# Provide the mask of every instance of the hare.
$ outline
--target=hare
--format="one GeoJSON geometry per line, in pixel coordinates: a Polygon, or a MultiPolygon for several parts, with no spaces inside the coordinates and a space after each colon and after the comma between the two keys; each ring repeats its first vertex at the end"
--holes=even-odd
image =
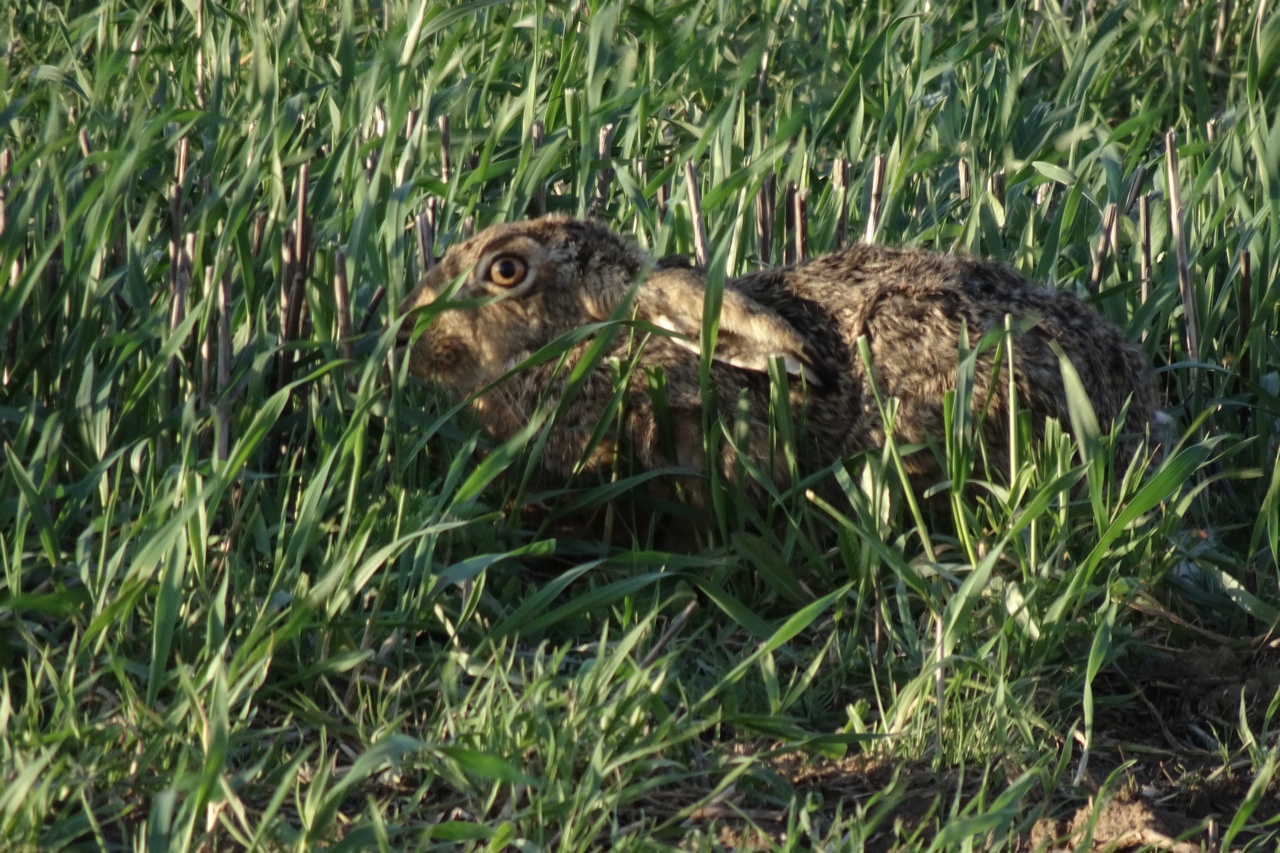
{"type": "MultiPolygon", "coordinates": [[[[1157,412],[1156,384],[1150,364],[1120,330],[1069,293],[1040,286],[995,263],[920,250],[860,244],[795,266],[764,270],[725,281],[709,372],[718,414],[726,429],[719,445],[723,474],[738,481],[747,463],[784,485],[791,473],[810,474],[858,451],[882,447],[886,437],[880,400],[898,399],[894,435],[900,445],[942,441],[944,393],[956,387],[961,327],[973,346],[1013,317],[1013,360],[1017,402],[1039,434],[1047,416],[1069,424],[1059,351],[1068,355],[1105,429],[1126,410],[1129,432],[1141,432],[1157,412]],[[781,446],[776,418],[784,394],[798,439],[790,458],[781,446]],[[858,348],[863,335],[871,352],[871,376],[858,348]]],[[[639,246],[596,223],[554,216],[491,227],[450,249],[400,306],[405,314],[433,305],[440,311],[416,340],[411,319],[400,328],[412,374],[469,403],[485,428],[502,440],[528,425],[540,406],[558,406],[539,461],[548,472],[563,477],[629,460],[642,469],[679,468],[705,475],[707,466],[700,353],[706,296],[704,272],[651,259],[639,246]],[[580,329],[565,358],[536,358],[512,372],[541,348],[580,329]],[[569,374],[602,334],[612,334],[605,353],[574,381],[569,374]],[[435,304],[455,281],[459,288],[447,301],[435,304]]],[[[987,346],[979,353],[971,405],[981,420],[988,458],[1002,465],[1008,442],[1008,357],[995,377],[995,346],[987,346]]],[[[942,477],[936,454],[922,448],[904,458],[913,487],[925,488],[942,477]]]]}

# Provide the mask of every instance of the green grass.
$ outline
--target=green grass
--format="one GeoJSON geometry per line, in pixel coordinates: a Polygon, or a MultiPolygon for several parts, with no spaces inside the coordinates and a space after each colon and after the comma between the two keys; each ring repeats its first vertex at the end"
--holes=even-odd
{"type": "Polygon", "coordinates": [[[675,3],[211,3],[11,1],[0,10],[0,149],[8,152],[0,262],[0,845],[9,848],[589,849],[630,846],[1024,850],[1057,835],[1064,850],[1115,839],[1104,804],[1143,802],[1161,816],[1142,827],[1218,848],[1272,849],[1280,835],[1275,786],[1280,659],[1269,633],[1280,617],[1280,20],[1263,4],[1200,3],[934,4],[675,3]],[[782,256],[782,211],[771,246],[758,245],[754,199],[770,173],[807,191],[811,252],[833,248],[841,198],[829,176],[847,157],[850,237],[865,234],[876,156],[887,168],[876,239],[994,256],[1042,280],[1085,293],[1111,203],[1119,225],[1092,303],[1139,339],[1161,373],[1178,442],[1145,472],[1109,467],[1105,435],[1089,441],[1083,466],[1066,435],[1018,443],[1018,466],[994,484],[965,483],[975,448],[961,417],[946,447],[956,489],[916,508],[897,474],[896,448],[855,458],[835,473],[840,501],[785,494],[776,518],[757,520],[729,488],[694,555],[666,553],[645,515],[606,520],[633,547],[609,547],[571,527],[562,509],[600,510],[611,491],[572,483],[548,517],[532,478],[539,430],[498,448],[429,390],[406,381],[386,325],[421,267],[415,219],[434,198],[441,244],[475,227],[548,209],[597,216],[663,254],[694,249],[682,164],[695,162],[716,275],[782,256]],[[1199,352],[1189,351],[1170,216],[1165,132],[1174,130],[1199,352]],[[282,345],[281,294],[300,262],[290,247],[305,197],[302,333],[282,345]],[[342,265],[359,344],[345,357],[334,284],[342,265]],[[1151,276],[1142,301],[1140,199],[1149,196],[1151,276]],[[451,173],[444,179],[439,118],[449,116],[451,173]],[[961,161],[973,174],[970,197],[959,194],[961,161]]]}

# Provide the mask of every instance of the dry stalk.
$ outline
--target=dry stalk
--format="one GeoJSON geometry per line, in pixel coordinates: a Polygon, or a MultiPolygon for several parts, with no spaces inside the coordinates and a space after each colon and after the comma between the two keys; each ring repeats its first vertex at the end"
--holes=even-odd
{"type": "Polygon", "coordinates": [[[1110,251],[1113,257],[1119,257],[1118,234],[1118,213],[1114,208],[1108,220],[1108,226],[1106,230],[1106,236],[1110,251]]]}
{"type": "MultiPolygon", "coordinates": [[[[591,208],[592,215],[597,214],[604,209],[608,199],[609,188],[614,176],[614,170],[611,166],[603,165],[598,174],[595,195],[591,208]]],[[[597,141],[597,158],[603,164],[608,163],[610,159],[612,141],[615,125],[609,122],[600,128],[597,141]]]]}
{"type": "Polygon", "coordinates": [[[1095,259],[1089,281],[1089,288],[1092,293],[1097,293],[1100,287],[1109,249],[1114,249],[1117,220],[1117,206],[1113,203],[1108,203],[1104,211],[1102,232],[1099,237],[1095,259]]]}
{"type": "Polygon", "coordinates": [[[640,662],[640,668],[644,669],[656,662],[663,650],[679,632],[698,608],[698,603],[695,598],[672,621],[668,628],[640,662]]]}
{"type": "MultiPolygon", "coordinates": [[[[187,168],[190,141],[184,136],[179,140],[170,197],[171,228],[169,245],[170,249],[170,278],[172,298],[170,317],[170,334],[175,335],[186,317],[186,308],[190,286],[191,265],[194,246],[194,235],[183,237],[184,215],[184,196],[183,183],[187,168]]],[[[167,367],[169,400],[168,409],[178,405],[180,385],[180,355],[176,350],[167,367]]]]}
{"type": "Polygon", "coordinates": [[[419,152],[421,131],[424,124],[421,117],[421,111],[417,109],[412,109],[407,111],[403,128],[403,133],[405,141],[405,154],[396,162],[395,181],[398,186],[405,183],[407,175],[411,173],[415,167],[419,152]]]}
{"type": "MultiPolygon", "coordinates": [[[[10,149],[0,150],[0,233],[6,233],[6,215],[7,178],[12,162],[12,155],[10,149]]],[[[3,385],[7,387],[10,382],[13,367],[17,358],[17,337],[19,325],[16,321],[10,324],[6,332],[5,359],[3,369],[3,385]]],[[[16,286],[21,274],[21,261],[16,253],[10,272],[10,287],[16,286]]]]}
{"type": "Polygon", "coordinates": [[[757,84],[756,97],[757,101],[762,101],[765,95],[770,57],[768,50],[766,50],[762,53],[760,69],[757,74],[757,84]]]}
{"type": "Polygon", "coordinates": [[[870,205],[866,227],[865,242],[870,243],[874,241],[875,234],[878,230],[882,201],[886,159],[884,155],[877,155],[873,166],[870,205]]]}
{"type": "MultiPolygon", "coordinates": [[[[89,139],[86,130],[81,129],[78,134],[77,138],[83,157],[86,161],[90,158],[92,151],[89,139]]],[[[86,164],[85,169],[86,180],[91,180],[94,173],[93,169],[86,164]]]]}
{"type": "Polygon", "coordinates": [[[291,227],[286,229],[281,245],[281,263],[279,305],[280,318],[278,334],[280,349],[277,355],[277,375],[276,390],[283,388],[292,380],[292,359],[286,354],[286,348],[293,339],[292,332],[294,321],[295,303],[293,299],[293,282],[297,278],[296,237],[291,227]]]}
{"type": "Polygon", "coordinates": [[[196,0],[196,42],[195,65],[195,95],[197,106],[202,110],[205,106],[205,76],[203,46],[204,24],[204,0],[196,0]]]}
{"type": "Polygon", "coordinates": [[[1241,349],[1241,354],[1238,367],[1238,373],[1242,378],[1250,376],[1250,354],[1249,337],[1251,330],[1251,316],[1252,312],[1251,295],[1252,284],[1251,267],[1251,253],[1247,250],[1243,250],[1240,257],[1241,281],[1239,296],[1239,317],[1241,349]]]}
{"type": "Polygon", "coordinates": [[[386,109],[384,104],[377,104],[374,110],[374,136],[379,139],[385,139],[387,130],[387,116],[386,109]]]}
{"type": "Polygon", "coordinates": [[[435,260],[434,253],[436,214],[436,203],[434,197],[427,197],[424,211],[415,218],[415,230],[421,270],[423,275],[434,266],[435,260]]]}
{"type": "MultiPolygon", "coordinates": [[[[656,206],[659,219],[665,219],[670,199],[670,189],[668,180],[664,180],[657,190],[655,197],[656,206]]],[[[671,155],[664,155],[663,164],[664,175],[670,169],[672,162],[671,155]]]]}
{"type": "Polygon", "coordinates": [[[782,260],[784,265],[791,265],[797,262],[795,250],[796,242],[793,237],[798,225],[795,219],[796,206],[795,199],[797,189],[794,182],[788,182],[784,197],[784,223],[783,256],[782,260]]]}
{"type": "MultiPolygon", "coordinates": [[[[648,183],[647,169],[645,161],[643,157],[637,157],[632,162],[632,168],[636,183],[639,188],[642,196],[648,183]]],[[[636,211],[633,217],[633,227],[636,234],[641,233],[642,229],[641,224],[641,215],[638,205],[636,211]]]]}
{"type": "Polygon", "coordinates": [[[1216,61],[1222,54],[1223,48],[1226,42],[1227,33],[1233,10],[1232,0],[1222,0],[1216,26],[1213,53],[1213,57],[1216,61]]]}
{"type": "Polygon", "coordinates": [[[7,148],[0,150],[0,233],[5,232],[6,217],[7,181],[8,173],[11,167],[12,159],[11,151],[7,148]]]}
{"type": "Polygon", "coordinates": [[[312,232],[309,218],[306,213],[308,204],[309,164],[304,162],[300,168],[298,183],[298,206],[295,221],[295,257],[300,263],[299,271],[303,279],[309,276],[314,268],[314,260],[312,232]]]}
{"type": "Polygon", "coordinates": [[[128,75],[131,79],[136,74],[139,64],[141,53],[140,47],[141,43],[141,29],[135,29],[133,38],[130,49],[130,59],[128,65],[128,75]]]}
{"type": "Polygon", "coordinates": [[[799,188],[792,194],[791,201],[793,207],[792,218],[795,225],[793,234],[795,257],[795,262],[800,263],[808,258],[808,240],[807,205],[808,189],[799,188]]]}
{"type": "Polygon", "coordinates": [[[1000,169],[993,173],[989,181],[989,191],[992,197],[998,202],[1002,209],[1006,206],[1006,176],[1004,170],[1000,169]]]}
{"type": "Polygon", "coordinates": [[[705,268],[709,260],[706,237],[705,223],[701,207],[701,197],[697,179],[696,168],[692,160],[686,161],[684,169],[686,183],[687,197],[693,231],[695,258],[698,265],[705,268]]]}
{"type": "Polygon", "coordinates": [[[441,159],[440,173],[441,181],[446,184],[450,183],[451,173],[450,144],[450,120],[449,115],[445,114],[438,117],[438,124],[440,135],[441,159]]]}
{"type": "Polygon", "coordinates": [[[933,750],[935,755],[941,755],[941,744],[944,732],[945,705],[946,697],[945,687],[946,675],[945,628],[942,613],[937,613],[934,618],[935,624],[935,654],[934,681],[936,724],[934,735],[933,750]]]}
{"type": "MultiPolygon", "coordinates": [[[[304,163],[300,169],[298,181],[298,202],[294,225],[286,234],[286,242],[291,243],[291,274],[282,278],[282,291],[286,300],[281,309],[284,326],[282,343],[286,345],[302,339],[306,310],[305,287],[314,263],[311,247],[310,222],[306,214],[308,197],[309,165],[304,163]]],[[[296,357],[295,353],[286,354],[282,351],[283,364],[287,365],[281,387],[287,385],[292,379],[292,370],[296,357]]]]}
{"type": "MultiPolygon", "coordinates": [[[[217,328],[215,322],[207,322],[200,344],[200,374],[199,405],[202,410],[210,406],[213,400],[213,378],[217,328]]],[[[206,297],[214,292],[214,266],[205,265],[201,294],[206,297]]]]}
{"type": "MultiPolygon", "coordinates": [[[[170,334],[175,336],[186,317],[186,310],[189,294],[192,257],[194,250],[194,235],[187,235],[178,249],[171,263],[171,272],[174,282],[170,318],[170,334]]],[[[178,405],[180,385],[180,355],[176,351],[168,363],[169,408],[178,405]]]]}
{"type": "Polygon", "coordinates": [[[177,260],[181,249],[181,237],[183,229],[183,180],[186,173],[189,148],[188,138],[184,137],[179,141],[175,163],[174,178],[170,195],[171,230],[169,247],[171,263],[170,270],[171,291],[177,292],[179,267],[177,260]]]}
{"type": "Polygon", "coordinates": [[[294,225],[286,230],[281,248],[281,276],[280,307],[281,316],[280,339],[281,348],[278,358],[278,388],[285,388],[292,380],[295,355],[288,346],[301,338],[305,306],[305,286],[312,261],[310,254],[311,241],[309,220],[306,211],[309,168],[304,163],[299,171],[297,212],[294,225]]]}
{"type": "Polygon", "coordinates": [[[842,157],[837,159],[834,165],[832,176],[833,186],[837,194],[838,209],[835,239],[835,248],[840,249],[847,246],[849,209],[848,198],[850,162],[847,158],[842,157]]]}
{"type": "MultiPolygon", "coordinates": [[[[1148,299],[1152,273],[1151,227],[1150,220],[1150,193],[1145,193],[1139,199],[1140,260],[1140,303],[1145,305],[1148,299]]],[[[1146,329],[1142,332],[1144,342],[1146,337],[1146,329]]]]}
{"type": "Polygon", "coordinates": [[[367,333],[386,295],[386,289],[385,285],[379,285],[376,289],[373,295],[359,330],[359,335],[362,336],[367,333]]]}
{"type": "Polygon", "coordinates": [[[1012,314],[1004,314],[1007,388],[1009,397],[1007,428],[1009,440],[1009,466],[1010,482],[1013,482],[1018,470],[1018,449],[1019,443],[1017,439],[1017,392],[1013,321],[1012,314]]]}
{"type": "MultiPolygon", "coordinates": [[[[546,186],[545,181],[539,181],[534,190],[533,203],[535,213],[539,216],[545,215],[547,210],[546,201],[546,186]]],[[[538,119],[533,122],[531,134],[532,138],[532,149],[535,154],[544,144],[545,134],[545,125],[542,119],[538,119]]]]}
{"type": "Polygon", "coordinates": [[[216,383],[218,432],[217,437],[217,456],[220,461],[228,460],[231,434],[230,418],[231,406],[230,378],[232,351],[231,324],[231,283],[229,271],[224,271],[220,281],[217,301],[218,325],[218,341],[216,383]]]}
{"type": "MultiPolygon", "coordinates": [[[[1175,132],[1171,130],[1165,135],[1166,158],[1171,230],[1176,252],[1179,288],[1184,311],[1185,343],[1188,356],[1191,361],[1198,361],[1200,355],[1198,322],[1190,273],[1181,197],[1175,132]]],[[[1192,386],[1196,386],[1194,372],[1192,386]]]]}
{"type": "Polygon", "coordinates": [[[267,218],[267,213],[264,211],[257,214],[255,218],[251,242],[251,253],[255,258],[259,255],[265,233],[267,218]]]}
{"type": "Polygon", "coordinates": [[[774,236],[774,227],[776,219],[776,174],[771,170],[766,176],[756,198],[757,242],[757,252],[761,265],[768,266],[770,259],[774,236]]]}
{"type": "Polygon", "coordinates": [[[338,346],[340,357],[351,361],[354,357],[353,340],[354,336],[351,312],[345,254],[339,248],[335,253],[334,296],[338,327],[338,346]]]}
{"type": "Polygon", "coordinates": [[[1130,215],[1133,206],[1140,196],[1142,189],[1146,182],[1147,176],[1147,167],[1144,165],[1139,165],[1136,170],[1133,178],[1121,212],[1124,217],[1130,215]]]}

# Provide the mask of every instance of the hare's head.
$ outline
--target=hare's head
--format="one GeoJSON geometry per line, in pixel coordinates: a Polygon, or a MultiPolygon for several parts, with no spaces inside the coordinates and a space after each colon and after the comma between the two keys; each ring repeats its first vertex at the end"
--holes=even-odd
{"type": "MultiPolygon", "coordinates": [[[[493,226],[449,250],[439,264],[432,268],[399,307],[403,314],[434,306],[440,309],[426,332],[411,345],[409,370],[418,377],[436,383],[453,394],[467,394],[499,376],[543,346],[576,327],[610,316],[649,261],[637,246],[592,223],[558,218],[545,219],[493,226]]],[[[409,342],[412,319],[402,328],[401,341],[409,342]]]]}
{"type": "MultiPolygon", "coordinates": [[[[402,327],[401,340],[411,345],[409,367],[414,376],[438,384],[449,394],[465,396],[494,380],[545,345],[577,327],[635,313],[638,318],[673,334],[671,340],[688,351],[698,352],[705,296],[705,276],[699,270],[658,265],[635,244],[594,223],[558,217],[493,226],[450,249],[400,305],[401,313],[413,313],[433,306],[439,310],[426,331],[414,342],[412,320],[402,327]]],[[[798,375],[807,368],[809,384],[819,384],[805,340],[780,316],[731,288],[724,289],[715,361],[754,371],[765,371],[772,357],[781,357],[788,372],[798,375]]]]}

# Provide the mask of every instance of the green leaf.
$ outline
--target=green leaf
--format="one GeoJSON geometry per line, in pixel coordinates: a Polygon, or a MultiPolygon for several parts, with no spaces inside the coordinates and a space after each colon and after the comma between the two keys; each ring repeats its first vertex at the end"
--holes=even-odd
{"type": "Polygon", "coordinates": [[[533,780],[508,761],[492,754],[474,749],[450,746],[440,746],[435,749],[443,756],[456,763],[467,773],[483,778],[510,784],[533,784],[533,780]]]}

